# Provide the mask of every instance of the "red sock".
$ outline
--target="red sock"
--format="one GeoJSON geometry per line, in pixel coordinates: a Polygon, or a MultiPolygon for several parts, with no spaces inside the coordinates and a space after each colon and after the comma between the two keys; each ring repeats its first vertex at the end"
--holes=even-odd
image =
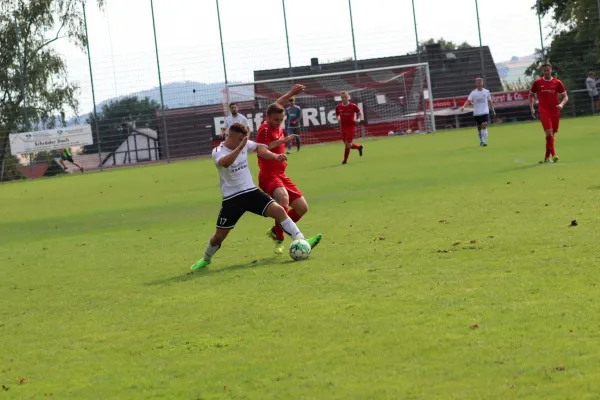
{"type": "Polygon", "coordinates": [[[547,159],[550,157],[551,151],[551,146],[550,142],[551,136],[546,136],[546,146],[545,159],[547,159]]]}
{"type": "Polygon", "coordinates": [[[360,146],[354,143],[352,143],[351,146],[352,149],[358,149],[362,146],[360,146]]]}
{"type": "Polygon", "coordinates": [[[295,210],[291,209],[288,212],[288,216],[291,218],[294,223],[298,222],[301,218],[301,217],[295,210]]]}
{"type": "Polygon", "coordinates": [[[555,145],[555,140],[554,135],[550,136],[549,135],[550,142],[549,140],[550,149],[549,149],[552,155],[552,156],[556,156],[555,145]]]}
{"type": "Polygon", "coordinates": [[[350,153],[350,149],[349,148],[345,148],[344,157],[344,162],[347,162],[348,157],[350,153]]]}
{"type": "Polygon", "coordinates": [[[272,229],[276,236],[276,239],[279,240],[283,240],[285,239],[285,235],[283,229],[278,225],[280,224],[276,224],[272,229]]]}

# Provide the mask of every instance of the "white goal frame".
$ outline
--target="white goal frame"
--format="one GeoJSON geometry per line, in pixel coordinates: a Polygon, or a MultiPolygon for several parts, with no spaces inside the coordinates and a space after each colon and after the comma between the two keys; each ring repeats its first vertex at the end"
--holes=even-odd
{"type": "Polygon", "coordinates": [[[237,87],[245,87],[254,85],[290,81],[299,81],[318,78],[324,78],[328,77],[352,75],[391,70],[408,69],[418,67],[425,67],[425,75],[427,87],[422,94],[424,99],[428,101],[428,105],[431,131],[436,133],[436,126],[434,108],[434,101],[431,80],[431,76],[429,63],[419,63],[398,65],[366,69],[318,74],[294,76],[241,83],[225,84],[226,92],[226,104],[229,104],[231,100],[230,89],[237,87]]]}

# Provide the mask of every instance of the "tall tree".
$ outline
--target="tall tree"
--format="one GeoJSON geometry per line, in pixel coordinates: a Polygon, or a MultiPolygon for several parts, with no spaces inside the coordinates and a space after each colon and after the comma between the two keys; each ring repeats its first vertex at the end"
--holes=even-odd
{"type": "MultiPolygon", "coordinates": [[[[543,16],[550,15],[552,19],[552,26],[551,43],[544,54],[539,53],[538,60],[527,69],[526,76],[541,76],[541,65],[544,59],[550,61],[556,74],[566,85],[569,90],[585,88],[585,79],[589,71],[600,72],[600,13],[597,0],[540,0],[540,11],[543,16]]],[[[538,8],[535,3],[533,9],[538,8]]]]}
{"type": "Polygon", "coordinates": [[[133,125],[138,128],[149,128],[155,130],[157,129],[156,111],[161,107],[157,102],[148,98],[140,99],[136,96],[131,96],[111,101],[103,105],[101,111],[97,113],[98,117],[97,125],[94,115],[90,114],[87,121],[92,127],[93,132],[94,144],[90,145],[84,147],[84,154],[97,153],[98,151],[97,136],[100,141],[100,150],[102,153],[115,151],[126,138],[130,132],[128,125],[133,125]]]}
{"type": "MultiPolygon", "coordinates": [[[[82,5],[85,0],[2,0],[0,11],[0,181],[4,179],[7,162],[10,158],[8,133],[28,130],[34,124],[50,120],[54,114],[65,115],[67,111],[77,111],[78,103],[76,96],[79,86],[68,79],[66,61],[51,45],[59,40],[69,40],[84,52],[86,40],[82,5]]],[[[105,0],[95,0],[97,6],[103,7],[105,0]]]]}
{"type": "Polygon", "coordinates": [[[440,45],[443,50],[453,50],[470,48],[474,47],[467,43],[466,41],[458,44],[451,41],[446,40],[443,38],[435,39],[431,38],[427,40],[420,43],[420,51],[425,52],[427,46],[436,45],[440,45]]]}

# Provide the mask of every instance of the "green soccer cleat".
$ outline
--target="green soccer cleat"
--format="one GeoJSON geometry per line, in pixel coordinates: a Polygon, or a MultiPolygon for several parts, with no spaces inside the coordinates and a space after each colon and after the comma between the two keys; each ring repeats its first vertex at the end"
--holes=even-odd
{"type": "Polygon", "coordinates": [[[200,269],[205,268],[212,262],[210,261],[206,261],[205,259],[201,259],[191,266],[190,270],[196,270],[200,269]]]}
{"type": "Polygon", "coordinates": [[[322,238],[322,233],[321,235],[320,233],[315,236],[311,238],[307,239],[305,239],[309,244],[311,247],[311,249],[313,249],[320,243],[322,238]]]}
{"type": "Polygon", "coordinates": [[[543,161],[539,161],[539,164],[549,163],[551,162],[549,158],[545,158],[543,161]]]}
{"type": "Polygon", "coordinates": [[[559,161],[559,158],[556,156],[553,156],[552,160],[555,164],[556,163],[559,161]]]}

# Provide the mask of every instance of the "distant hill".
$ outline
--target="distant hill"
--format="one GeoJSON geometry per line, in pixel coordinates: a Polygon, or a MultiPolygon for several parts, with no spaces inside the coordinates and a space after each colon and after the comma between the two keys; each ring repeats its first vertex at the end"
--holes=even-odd
{"type": "Polygon", "coordinates": [[[496,66],[501,79],[502,80],[508,83],[514,83],[520,80],[523,81],[525,78],[525,72],[528,67],[535,62],[537,55],[535,54],[522,57],[513,57],[509,60],[496,63],[496,66]]]}
{"type": "MultiPolygon", "coordinates": [[[[202,105],[218,104],[223,102],[225,91],[225,83],[204,83],[192,81],[184,81],[182,82],[176,82],[163,85],[163,93],[165,106],[168,108],[178,108],[202,105]]],[[[130,93],[121,97],[137,96],[141,98],[147,97],[155,101],[160,104],[160,90],[158,86],[153,88],[134,93],[130,93]]],[[[105,104],[111,101],[118,100],[118,98],[110,98],[98,104],[100,108],[105,104]]]]}

